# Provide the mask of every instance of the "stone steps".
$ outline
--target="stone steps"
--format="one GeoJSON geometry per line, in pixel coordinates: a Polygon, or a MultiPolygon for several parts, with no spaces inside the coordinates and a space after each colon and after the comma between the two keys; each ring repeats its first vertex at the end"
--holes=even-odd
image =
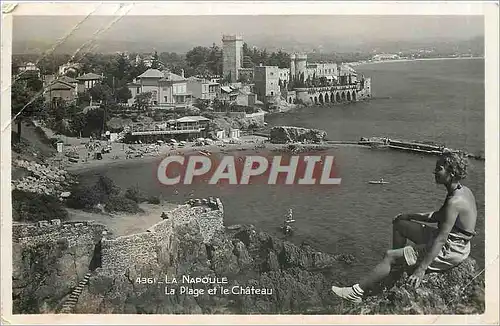
{"type": "Polygon", "coordinates": [[[61,313],[72,313],[84,288],[88,283],[91,275],[93,273],[89,272],[88,272],[75,288],[72,292],[69,297],[64,303],[60,312],[61,313]]]}

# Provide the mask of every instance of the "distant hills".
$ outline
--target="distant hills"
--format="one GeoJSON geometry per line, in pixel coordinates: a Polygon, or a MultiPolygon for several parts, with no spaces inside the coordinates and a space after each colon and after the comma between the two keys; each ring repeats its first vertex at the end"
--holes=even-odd
{"type": "MultiPolygon", "coordinates": [[[[484,37],[480,36],[465,40],[451,40],[441,39],[416,41],[394,40],[373,42],[361,40],[342,41],[333,39],[323,38],[315,40],[296,40],[292,37],[280,37],[277,41],[276,38],[261,36],[258,40],[250,37],[244,39],[249,45],[274,51],[281,49],[288,52],[323,52],[327,53],[336,52],[390,53],[412,51],[419,49],[433,49],[437,52],[447,53],[452,52],[472,53],[476,55],[484,55],[484,37]]],[[[213,42],[220,46],[221,40],[206,40],[205,44],[187,40],[181,42],[163,41],[97,40],[82,50],[101,53],[128,52],[144,53],[153,51],[185,53],[197,45],[210,46],[213,42]]],[[[54,44],[37,40],[13,41],[13,54],[35,54],[40,55],[51,49],[54,44]]],[[[72,54],[87,41],[71,39],[56,47],[55,53],[64,54],[72,54]]]]}

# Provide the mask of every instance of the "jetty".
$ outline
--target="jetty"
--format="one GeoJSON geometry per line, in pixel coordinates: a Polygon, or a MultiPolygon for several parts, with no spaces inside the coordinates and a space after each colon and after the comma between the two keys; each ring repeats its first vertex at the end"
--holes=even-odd
{"type": "MultiPolygon", "coordinates": [[[[447,147],[443,144],[438,144],[433,142],[423,141],[396,140],[385,137],[370,137],[368,138],[362,137],[358,142],[359,145],[369,146],[373,148],[386,148],[394,150],[404,151],[432,155],[441,155],[444,151],[458,152],[461,150],[452,149],[447,147]]],[[[484,161],[485,160],[484,156],[463,151],[468,158],[471,158],[484,161]]]]}

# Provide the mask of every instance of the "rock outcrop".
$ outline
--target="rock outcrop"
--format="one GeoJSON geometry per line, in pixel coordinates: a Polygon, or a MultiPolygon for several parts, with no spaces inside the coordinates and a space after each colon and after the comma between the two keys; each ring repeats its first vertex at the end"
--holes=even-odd
{"type": "Polygon", "coordinates": [[[13,281],[12,285],[13,295],[13,313],[51,313],[57,311],[64,300],[78,284],[88,271],[98,265],[96,251],[105,226],[96,223],[88,222],[68,222],[62,223],[58,220],[41,221],[36,224],[13,224],[13,281]]]}
{"type": "Polygon", "coordinates": [[[289,126],[276,126],[271,129],[270,134],[270,139],[271,143],[282,144],[299,142],[306,143],[320,143],[324,141],[327,135],[326,131],[315,129],[311,129],[289,126]]]}
{"type": "Polygon", "coordinates": [[[329,307],[334,304],[335,299],[329,293],[332,271],[351,260],[351,257],[342,255],[334,256],[315,251],[309,246],[300,247],[255,230],[251,225],[236,231],[221,230],[206,246],[200,247],[203,243],[203,238],[193,224],[184,224],[175,230],[175,236],[169,240],[174,243],[168,257],[156,264],[143,265],[139,262],[123,273],[109,273],[100,268],[90,280],[88,288],[84,290],[76,307],[76,312],[83,313],[188,313],[192,314],[205,313],[299,313],[312,312],[319,307],[329,307]],[[201,283],[191,284],[182,278],[193,277],[227,279],[227,284],[201,283]],[[229,292],[209,295],[208,290],[215,287],[220,292],[222,286],[229,292]],[[178,283],[168,285],[164,281],[166,276],[170,279],[176,278],[178,283]],[[182,291],[199,291],[204,293],[197,296],[182,291]],[[155,281],[141,283],[141,278],[148,278],[155,281]],[[172,288],[176,293],[166,294],[171,292],[172,288]]]}
{"type": "Polygon", "coordinates": [[[468,258],[456,268],[443,273],[431,273],[426,275],[420,286],[416,289],[406,284],[407,275],[406,271],[400,275],[393,284],[382,291],[369,297],[360,305],[350,307],[342,311],[343,314],[483,314],[485,309],[485,295],[484,270],[478,270],[476,262],[473,258],[468,258]]]}
{"type": "Polygon", "coordinates": [[[27,175],[22,178],[23,179],[12,180],[12,189],[15,189],[34,193],[58,196],[66,188],[70,185],[72,181],[67,171],[46,165],[34,162],[21,160],[13,160],[13,167],[25,170],[27,175]]]}
{"type": "Polygon", "coordinates": [[[458,267],[447,273],[426,275],[420,288],[414,290],[405,285],[405,276],[395,275],[393,284],[387,284],[384,290],[367,297],[362,304],[356,305],[342,301],[331,293],[331,285],[341,283],[340,271],[348,268],[354,257],[347,255],[333,255],[320,252],[306,244],[299,246],[282,239],[257,230],[252,225],[222,228],[216,227],[205,233],[199,221],[207,214],[215,218],[222,208],[219,200],[194,201],[178,208],[165,219],[144,233],[122,239],[102,240],[93,247],[100,229],[92,229],[90,237],[78,237],[80,242],[64,241],[62,236],[52,236],[53,240],[46,241],[32,229],[30,240],[17,231],[14,255],[14,304],[17,313],[36,312],[57,312],[87,272],[85,267],[93,260],[101,263],[88,279],[88,284],[80,290],[73,312],[99,314],[107,313],[148,314],[283,314],[431,314],[484,313],[484,279],[477,272],[474,260],[468,259],[458,267]],[[117,253],[116,264],[108,257],[117,253]]]}

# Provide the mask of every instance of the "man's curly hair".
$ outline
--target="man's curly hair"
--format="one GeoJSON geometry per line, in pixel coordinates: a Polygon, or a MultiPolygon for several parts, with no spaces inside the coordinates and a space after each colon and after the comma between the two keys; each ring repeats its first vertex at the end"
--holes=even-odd
{"type": "Polygon", "coordinates": [[[449,173],[453,174],[455,179],[458,181],[466,178],[467,174],[468,160],[464,152],[457,151],[444,151],[440,157],[444,162],[444,167],[449,173]]]}

